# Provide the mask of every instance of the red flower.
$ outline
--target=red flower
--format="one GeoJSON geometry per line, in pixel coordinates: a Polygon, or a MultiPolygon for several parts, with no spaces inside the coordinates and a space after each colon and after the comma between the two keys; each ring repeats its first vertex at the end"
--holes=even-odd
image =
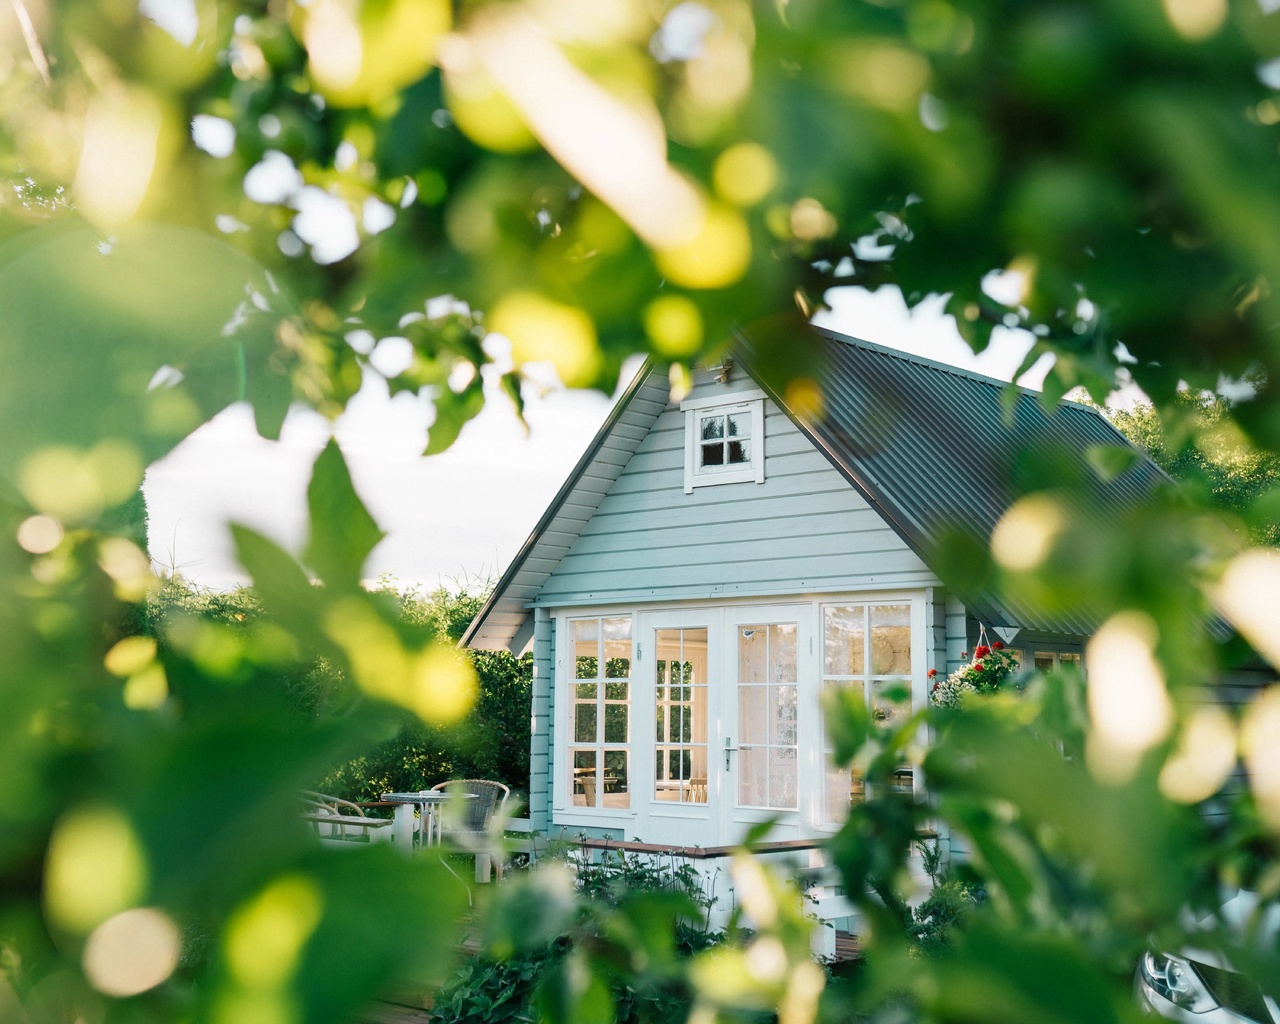
{"type": "Polygon", "coordinates": [[[991,648],[986,645],[979,645],[975,650],[974,655],[975,659],[980,659],[986,656],[990,653],[991,648]]]}
{"type": "Polygon", "coordinates": [[[963,659],[967,659],[968,657],[968,652],[966,651],[962,651],[961,658],[963,659]]]}
{"type": "Polygon", "coordinates": [[[994,650],[1004,650],[1004,645],[1001,641],[996,641],[993,645],[994,650]]]}
{"type": "Polygon", "coordinates": [[[980,671],[983,669],[983,663],[980,661],[975,661],[973,665],[973,669],[980,671]]]}
{"type": "Polygon", "coordinates": [[[935,682],[931,690],[931,692],[936,692],[938,688],[939,684],[935,682]]]}
{"type": "Polygon", "coordinates": [[[927,674],[927,678],[932,679],[937,676],[937,669],[930,669],[927,674]]]}

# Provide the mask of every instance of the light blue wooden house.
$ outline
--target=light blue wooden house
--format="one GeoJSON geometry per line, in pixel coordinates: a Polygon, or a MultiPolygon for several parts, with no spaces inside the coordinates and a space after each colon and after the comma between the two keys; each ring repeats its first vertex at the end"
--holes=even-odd
{"type": "MultiPolygon", "coordinates": [[[[647,365],[619,402],[463,639],[471,647],[534,651],[531,828],[683,847],[730,845],[755,821],[778,819],[772,840],[809,840],[833,833],[863,791],[858,777],[832,767],[818,696],[827,687],[851,687],[885,715],[909,710],[882,700],[886,688],[908,682],[913,707],[927,702],[928,670],[949,671],[976,642],[980,624],[1039,667],[1077,658],[1094,624],[979,594],[950,594],[929,563],[946,530],[959,526],[985,541],[1018,493],[1011,469],[1020,452],[1055,453],[1083,464],[1089,448],[1129,445],[1095,410],[1068,402],[1047,413],[1036,394],[1019,393],[1010,421],[1005,383],[828,332],[816,332],[821,369],[813,386],[793,393],[790,404],[753,375],[749,353],[697,373],[688,395],[672,396],[666,367],[647,365]]],[[[1103,516],[1138,499],[1163,477],[1141,456],[1118,479],[1096,482],[1094,501],[1103,516]]],[[[905,765],[897,781],[904,790],[922,785],[905,765]]]]}

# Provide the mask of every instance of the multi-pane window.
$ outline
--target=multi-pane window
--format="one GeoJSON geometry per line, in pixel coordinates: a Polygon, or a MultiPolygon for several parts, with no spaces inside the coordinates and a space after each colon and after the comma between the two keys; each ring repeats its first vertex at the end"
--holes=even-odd
{"type": "Polygon", "coordinates": [[[1082,660],[1081,654],[1077,652],[1038,650],[1033,651],[1033,658],[1031,666],[1027,665],[1025,653],[1022,649],[1010,649],[1018,666],[1024,670],[1030,667],[1039,672],[1049,672],[1059,667],[1071,666],[1078,670],[1081,668],[1082,660]]]}
{"type": "Polygon", "coordinates": [[[726,484],[754,481],[764,483],[764,401],[761,397],[729,402],[694,399],[682,404],[686,414],[685,491],[690,494],[697,485],[726,484]]]}
{"type": "Polygon", "coordinates": [[[707,804],[708,774],[707,721],[708,710],[707,675],[708,629],[701,627],[656,630],[655,724],[656,728],[655,764],[655,800],[707,804]]]}
{"type": "Polygon", "coordinates": [[[631,663],[632,651],[630,616],[570,620],[574,678],[570,683],[569,741],[572,803],[576,807],[603,808],[629,808],[631,663]]]}
{"type": "MultiPolygon", "coordinates": [[[[886,725],[910,713],[910,699],[892,699],[910,692],[911,662],[911,606],[905,603],[828,606],[823,607],[823,689],[846,688],[855,691],[867,704],[874,719],[886,725]]],[[[865,785],[857,771],[836,767],[824,727],[824,821],[842,822],[850,804],[865,800],[865,785]]],[[[891,788],[910,795],[913,783],[911,769],[905,766],[894,774],[891,788]]]]}
{"type": "Polygon", "coordinates": [[[698,466],[702,471],[725,466],[738,466],[751,463],[752,427],[750,411],[744,410],[726,413],[714,412],[701,414],[698,418],[699,424],[699,443],[698,466]]]}
{"type": "Polygon", "coordinates": [[[738,806],[784,810],[798,809],[798,780],[797,627],[795,623],[739,626],[738,645],[738,704],[739,708],[738,769],[738,806]]]}

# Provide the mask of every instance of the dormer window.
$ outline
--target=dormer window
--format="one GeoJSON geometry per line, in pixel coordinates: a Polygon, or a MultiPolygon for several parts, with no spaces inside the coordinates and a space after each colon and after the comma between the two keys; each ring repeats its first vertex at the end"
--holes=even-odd
{"type": "Polygon", "coordinates": [[[685,491],[690,494],[694,487],[705,485],[764,481],[764,433],[763,392],[752,391],[723,396],[711,396],[685,400],[680,406],[685,413],[685,444],[686,454],[685,491]]]}

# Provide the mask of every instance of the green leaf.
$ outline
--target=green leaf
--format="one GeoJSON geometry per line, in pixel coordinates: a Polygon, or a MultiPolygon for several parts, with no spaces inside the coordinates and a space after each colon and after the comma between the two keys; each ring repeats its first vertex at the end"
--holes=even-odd
{"type": "Polygon", "coordinates": [[[306,636],[317,630],[320,592],[312,586],[303,569],[291,555],[266,537],[240,524],[231,524],[231,529],[238,560],[254,580],[255,589],[265,609],[298,636],[306,636]]]}
{"type": "Polygon", "coordinates": [[[611,988],[599,969],[581,950],[576,950],[545,975],[538,989],[538,1002],[544,1018],[552,1024],[614,1024],[614,1002],[611,988]]]}
{"type": "Polygon", "coordinates": [[[329,587],[348,589],[359,587],[362,568],[371,551],[385,536],[367,510],[354,489],[345,460],[335,440],[331,439],[316,460],[307,493],[311,522],[311,537],[306,554],[307,561],[329,587]]]}
{"type": "Polygon", "coordinates": [[[479,413],[484,403],[482,378],[478,377],[459,394],[447,391],[436,399],[435,406],[436,418],[429,430],[428,443],[423,455],[439,454],[451,446],[467,423],[479,413]]]}
{"type": "Polygon", "coordinates": [[[873,733],[873,721],[861,693],[850,688],[837,687],[823,694],[822,702],[827,731],[834,747],[833,758],[837,764],[848,764],[858,753],[873,733]]]}
{"type": "MultiPolygon", "coordinates": [[[[192,229],[145,223],[121,229],[112,236],[79,223],[25,232],[0,249],[0,358],[6,369],[0,380],[0,429],[6,441],[0,453],[0,473],[9,474],[36,446],[63,445],[82,450],[110,437],[129,441],[146,463],[159,458],[196,427],[236,400],[274,396],[269,404],[277,410],[288,378],[268,366],[278,321],[294,311],[291,299],[273,287],[263,267],[220,239],[192,229]],[[257,355],[247,364],[242,360],[246,348],[257,355]]],[[[263,410],[268,424],[275,414],[263,410]]]]}

